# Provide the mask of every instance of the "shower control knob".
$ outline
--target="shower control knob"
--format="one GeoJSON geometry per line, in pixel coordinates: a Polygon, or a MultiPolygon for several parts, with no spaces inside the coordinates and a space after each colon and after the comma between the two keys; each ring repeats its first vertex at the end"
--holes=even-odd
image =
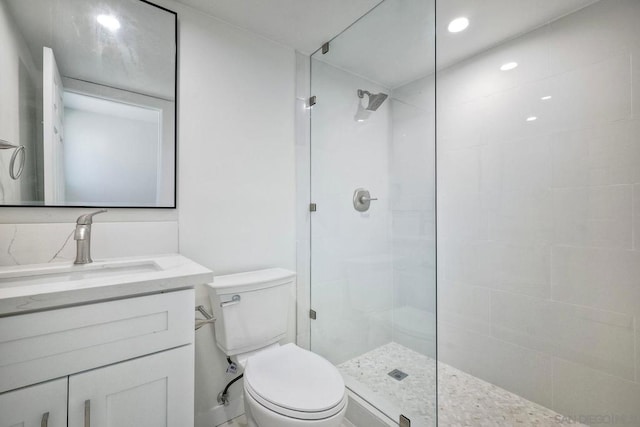
{"type": "Polygon", "coordinates": [[[377,198],[372,198],[368,190],[363,188],[359,188],[354,191],[353,200],[353,205],[355,210],[359,212],[364,212],[370,209],[370,202],[378,200],[377,198]]]}
{"type": "Polygon", "coordinates": [[[364,203],[372,201],[376,201],[379,199],[375,198],[368,197],[364,195],[362,197],[361,195],[360,202],[363,203],[364,203]]]}

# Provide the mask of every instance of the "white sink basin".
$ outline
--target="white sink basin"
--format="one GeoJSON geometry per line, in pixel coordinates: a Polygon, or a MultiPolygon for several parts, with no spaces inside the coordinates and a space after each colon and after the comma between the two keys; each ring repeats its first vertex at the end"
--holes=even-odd
{"type": "Polygon", "coordinates": [[[178,254],[99,260],[83,265],[75,265],[71,262],[4,267],[0,267],[0,317],[25,312],[113,299],[191,288],[198,284],[205,284],[213,281],[213,273],[208,269],[178,254]]]}
{"type": "Polygon", "coordinates": [[[79,265],[65,263],[60,265],[48,266],[38,266],[31,269],[20,271],[14,271],[0,272],[0,288],[8,288],[18,286],[27,286],[41,284],[50,284],[96,278],[120,276],[125,276],[158,271],[163,270],[153,260],[145,260],[143,261],[97,261],[89,264],[79,265]]]}

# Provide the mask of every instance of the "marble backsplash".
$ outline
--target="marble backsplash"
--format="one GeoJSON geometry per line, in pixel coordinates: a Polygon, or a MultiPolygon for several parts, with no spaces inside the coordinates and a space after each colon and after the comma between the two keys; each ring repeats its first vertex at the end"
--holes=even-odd
{"type": "MultiPolygon", "coordinates": [[[[4,266],[71,261],[75,259],[76,243],[73,238],[75,222],[65,223],[5,224],[0,224],[0,266],[4,266]]],[[[178,221],[157,221],[155,222],[97,222],[93,224],[91,250],[93,259],[174,253],[178,253],[178,221]]]]}

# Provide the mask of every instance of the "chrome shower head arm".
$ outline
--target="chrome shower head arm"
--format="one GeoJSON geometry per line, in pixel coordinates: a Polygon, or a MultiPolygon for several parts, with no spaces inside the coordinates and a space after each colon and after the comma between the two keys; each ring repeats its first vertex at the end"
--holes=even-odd
{"type": "Polygon", "coordinates": [[[371,96],[371,93],[368,91],[360,89],[358,89],[357,92],[358,97],[362,99],[362,97],[363,99],[365,94],[369,96],[371,96]]]}

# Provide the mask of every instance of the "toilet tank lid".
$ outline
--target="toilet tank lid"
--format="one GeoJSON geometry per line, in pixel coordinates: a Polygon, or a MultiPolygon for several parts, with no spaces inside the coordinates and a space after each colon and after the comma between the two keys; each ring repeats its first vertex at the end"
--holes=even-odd
{"type": "Polygon", "coordinates": [[[262,270],[219,276],[215,276],[213,283],[208,285],[220,293],[225,293],[225,291],[234,292],[243,290],[245,291],[269,287],[284,283],[289,282],[295,277],[296,273],[292,271],[280,268],[271,268],[262,270]]]}

